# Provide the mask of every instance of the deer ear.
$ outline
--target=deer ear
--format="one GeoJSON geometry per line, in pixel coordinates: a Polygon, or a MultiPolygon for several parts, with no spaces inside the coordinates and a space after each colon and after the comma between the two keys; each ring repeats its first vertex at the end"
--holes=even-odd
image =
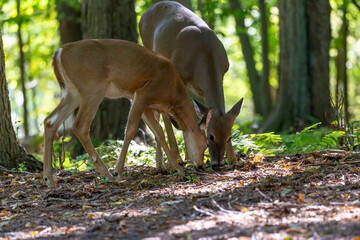
{"type": "Polygon", "coordinates": [[[242,107],[244,98],[241,98],[232,108],[227,114],[229,116],[233,119],[234,119],[239,115],[241,108],[242,107]]]}
{"type": "Polygon", "coordinates": [[[204,105],[198,101],[194,99],[192,99],[195,111],[198,117],[201,118],[207,113],[208,113],[209,109],[204,105]]]}
{"type": "Polygon", "coordinates": [[[199,126],[201,130],[205,130],[207,127],[209,123],[211,118],[212,118],[212,113],[213,111],[211,107],[203,116],[199,124],[199,126]]]}

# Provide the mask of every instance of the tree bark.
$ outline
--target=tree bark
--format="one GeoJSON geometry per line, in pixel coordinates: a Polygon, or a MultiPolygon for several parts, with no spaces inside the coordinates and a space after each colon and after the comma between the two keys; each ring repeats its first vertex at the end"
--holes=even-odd
{"type": "Polygon", "coordinates": [[[279,0],[278,2],[280,17],[280,46],[279,85],[278,100],[276,108],[264,125],[262,129],[264,131],[298,130],[303,128],[310,122],[309,118],[313,116],[317,117],[317,121],[322,120],[326,123],[326,117],[325,113],[331,111],[330,103],[329,82],[329,55],[330,33],[330,8],[328,0],[319,0],[315,2],[310,0],[279,0]]]}
{"type": "Polygon", "coordinates": [[[297,129],[305,126],[305,119],[310,113],[310,93],[306,90],[310,89],[310,82],[308,76],[307,66],[308,62],[307,50],[306,17],[305,0],[278,0],[280,19],[280,48],[279,81],[279,89],[277,106],[275,112],[265,124],[265,131],[278,130],[288,130],[294,127],[297,129]]]}
{"type": "MultiPolygon", "coordinates": [[[[132,0],[82,0],[82,22],[83,38],[111,38],[120,39],[137,42],[138,36],[136,29],[136,17],[134,1],[132,0]]],[[[127,99],[105,99],[101,105],[95,117],[91,127],[92,136],[98,139],[103,140],[111,138],[118,138],[123,139],[129,111],[130,109],[130,101],[127,99]]],[[[143,135],[144,131],[139,130],[138,136],[142,138],[148,138],[143,135]]],[[[145,130],[145,125],[141,120],[140,128],[145,130]]]]}
{"type": "Polygon", "coordinates": [[[23,45],[22,30],[22,17],[20,11],[20,0],[16,0],[17,19],[17,23],[18,27],[17,32],[19,51],[19,57],[20,77],[21,86],[23,97],[23,112],[24,124],[23,122],[24,129],[24,133],[26,137],[29,136],[28,118],[27,103],[27,95],[25,85],[25,60],[23,48],[24,44],[23,45]]]}
{"type": "Polygon", "coordinates": [[[81,14],[80,10],[81,6],[77,0],[56,0],[56,7],[58,15],[59,28],[61,43],[64,44],[82,39],[81,20],[81,14]]]}
{"type": "Polygon", "coordinates": [[[262,57],[262,72],[259,92],[262,92],[263,97],[261,97],[262,102],[261,103],[261,112],[265,120],[271,112],[272,105],[272,101],[270,91],[270,87],[269,78],[270,70],[269,51],[268,28],[268,22],[267,9],[266,5],[265,0],[259,0],[260,19],[261,25],[261,35],[262,57]]]}
{"type": "Polygon", "coordinates": [[[311,116],[315,117],[317,121],[319,121],[326,125],[329,125],[329,119],[332,113],[330,90],[330,77],[329,75],[330,69],[329,65],[330,59],[329,53],[331,37],[330,16],[331,8],[328,0],[321,0],[313,1],[307,0],[306,2],[308,29],[308,38],[307,36],[309,56],[308,54],[309,76],[311,86],[311,116]]]}
{"type": "Polygon", "coordinates": [[[348,4],[347,0],[344,0],[343,7],[343,12],[342,23],[341,28],[339,34],[339,41],[337,45],[338,54],[336,57],[336,87],[335,91],[337,100],[342,93],[343,103],[343,108],[344,116],[345,123],[348,123],[350,118],[348,108],[349,108],[348,93],[348,80],[346,63],[347,61],[347,47],[348,25],[348,21],[346,16],[348,4]]]}
{"type": "Polygon", "coordinates": [[[0,27],[0,113],[1,111],[0,118],[0,165],[9,169],[18,168],[22,163],[26,167],[28,171],[37,171],[42,169],[42,163],[37,160],[32,156],[27,154],[24,148],[20,146],[18,142],[12,125],[11,118],[11,111],[8,91],[5,72],[5,62],[3,46],[1,31],[1,25],[0,27]]]}

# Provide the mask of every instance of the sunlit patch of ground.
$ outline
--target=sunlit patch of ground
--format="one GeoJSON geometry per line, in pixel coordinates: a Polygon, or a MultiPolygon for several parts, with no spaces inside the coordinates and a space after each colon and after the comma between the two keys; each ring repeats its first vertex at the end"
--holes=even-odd
{"type": "Polygon", "coordinates": [[[226,166],[216,171],[202,171],[186,168],[186,179],[176,175],[145,166],[127,167],[127,175],[124,181],[117,183],[108,183],[100,179],[94,171],[87,171],[74,174],[66,171],[57,173],[57,186],[54,190],[47,188],[41,179],[41,174],[29,174],[1,169],[0,196],[0,238],[9,239],[186,239],[282,239],[289,237],[293,239],[359,239],[360,233],[360,157],[356,154],[339,151],[333,152],[329,151],[280,157],[274,156],[255,161],[255,157],[248,157],[232,166],[226,166]]]}

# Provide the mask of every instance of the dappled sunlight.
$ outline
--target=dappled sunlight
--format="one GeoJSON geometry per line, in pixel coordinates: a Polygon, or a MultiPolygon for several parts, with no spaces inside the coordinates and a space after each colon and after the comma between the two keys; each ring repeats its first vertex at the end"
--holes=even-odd
{"type": "Polygon", "coordinates": [[[360,213],[359,191],[356,187],[359,183],[359,170],[356,166],[356,161],[351,160],[355,155],[339,151],[335,153],[317,152],[300,155],[288,155],[284,158],[272,156],[262,156],[259,161],[254,155],[246,157],[245,162],[239,161],[233,166],[225,166],[215,171],[201,171],[186,167],[187,179],[145,166],[127,167],[125,179],[118,183],[110,183],[99,178],[95,172],[89,171],[74,173],[64,171],[57,174],[57,187],[53,189],[46,188],[41,179],[41,174],[6,173],[1,178],[2,208],[0,218],[4,236],[10,239],[28,239],[36,237],[54,237],[58,236],[77,237],[91,237],[95,238],[116,236],[120,238],[137,238],[156,237],[163,238],[167,236],[202,238],[204,235],[222,238],[263,236],[263,238],[294,236],[311,237],[325,234],[334,237],[340,237],[338,229],[344,229],[343,234],[359,234],[358,218],[360,213]],[[338,191],[331,191],[336,187],[338,191]]]}

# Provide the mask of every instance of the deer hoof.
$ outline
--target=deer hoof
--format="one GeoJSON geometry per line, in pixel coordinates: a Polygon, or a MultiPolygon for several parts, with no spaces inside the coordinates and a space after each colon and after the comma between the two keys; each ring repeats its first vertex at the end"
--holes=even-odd
{"type": "Polygon", "coordinates": [[[55,187],[55,183],[53,179],[51,178],[45,177],[43,178],[45,183],[46,183],[48,187],[55,187]]]}

